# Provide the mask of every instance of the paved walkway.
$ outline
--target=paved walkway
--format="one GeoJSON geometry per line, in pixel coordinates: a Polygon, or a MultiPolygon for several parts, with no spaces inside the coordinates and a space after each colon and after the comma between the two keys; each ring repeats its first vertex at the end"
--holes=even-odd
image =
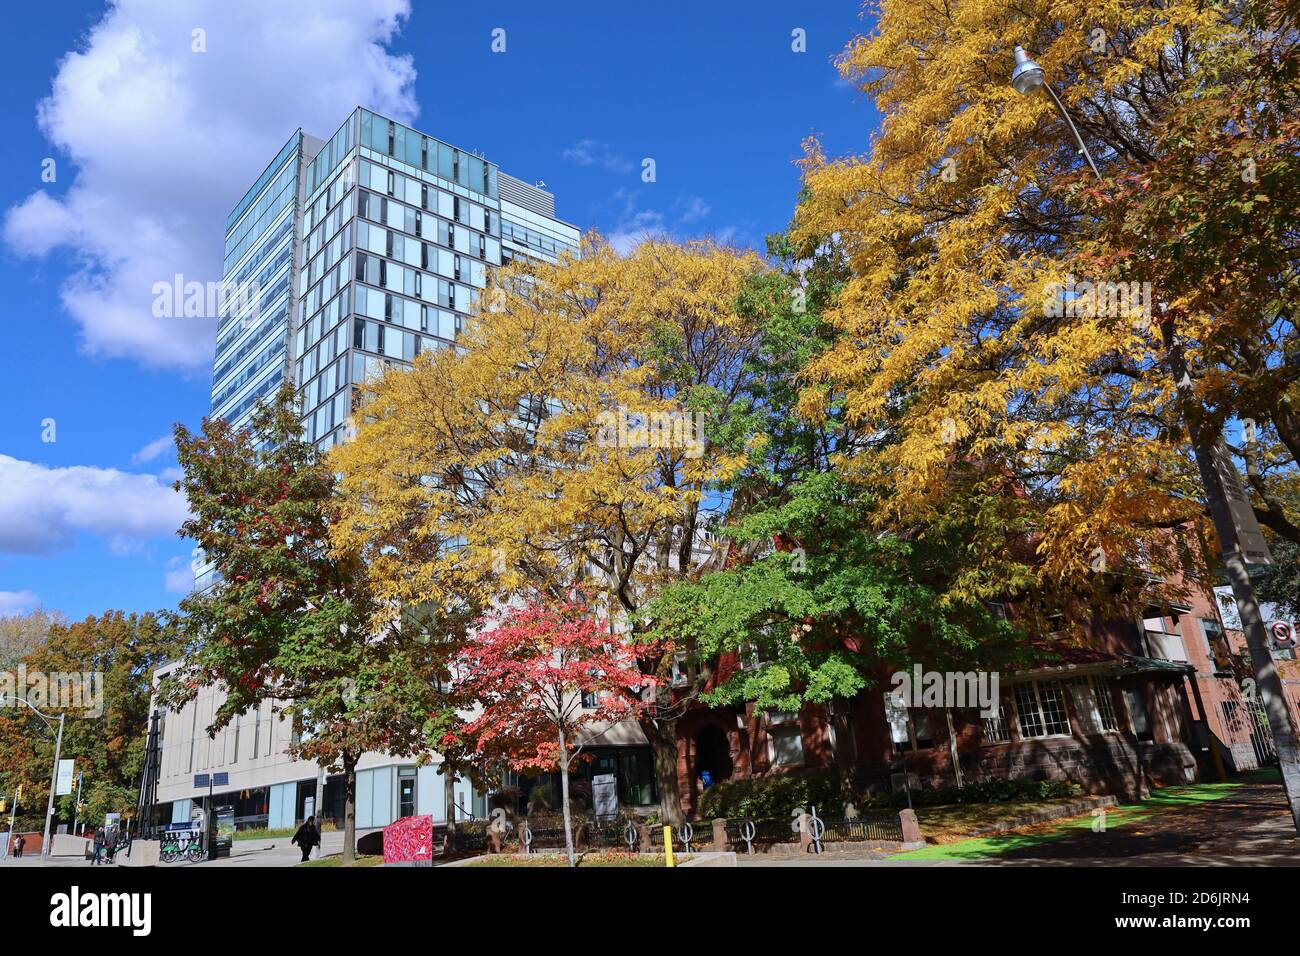
{"type": "Polygon", "coordinates": [[[878,853],[844,854],[784,859],[740,856],[739,865],[812,866],[1185,866],[1300,866],[1300,846],[1279,783],[1211,784],[1160,792],[1142,805],[1123,807],[1107,812],[1105,832],[1093,832],[1091,815],[1025,829],[1017,833],[963,841],[890,856],[878,853]]]}
{"type": "MultiPolygon", "coordinates": [[[[291,866],[301,862],[301,854],[298,848],[290,842],[291,836],[273,838],[234,841],[231,855],[211,861],[190,862],[182,861],[162,865],[169,868],[202,867],[291,866]]],[[[92,865],[82,858],[73,856],[52,857],[44,861],[37,855],[27,855],[20,859],[11,859],[0,862],[0,871],[6,868],[32,866],[83,867],[92,865]]],[[[341,853],[343,845],[342,832],[327,831],[322,834],[322,846],[312,855],[341,853]]],[[[373,831],[357,830],[358,837],[373,831]]]]}

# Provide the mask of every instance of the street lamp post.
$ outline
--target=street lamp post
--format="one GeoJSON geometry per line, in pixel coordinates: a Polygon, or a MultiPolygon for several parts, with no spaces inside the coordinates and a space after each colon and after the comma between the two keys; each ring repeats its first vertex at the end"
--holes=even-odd
{"type": "Polygon", "coordinates": [[[49,857],[51,848],[50,843],[51,824],[54,812],[54,799],[57,786],[58,773],[61,751],[61,743],[63,734],[65,715],[60,712],[50,790],[43,837],[42,856],[49,857]]]}
{"type": "MultiPolygon", "coordinates": [[[[61,713],[58,719],[58,726],[51,781],[50,790],[43,834],[42,856],[48,856],[50,851],[50,835],[51,823],[54,811],[54,799],[57,782],[65,715],[61,713]]],[[[14,700],[25,705],[44,721],[48,729],[52,725],[52,719],[37,708],[24,698],[14,694],[14,700]]],[[[0,703],[4,702],[8,695],[0,695],[0,703]]]]}
{"type": "MultiPolygon", "coordinates": [[[[1191,412],[1191,384],[1184,348],[1170,322],[1161,323],[1166,364],[1175,381],[1183,419],[1186,424],[1208,504],[1221,547],[1221,553],[1248,644],[1258,693],[1272,730],[1284,788],[1295,828],[1300,835],[1300,755],[1291,725],[1281,681],[1269,647],[1269,641],[1233,513],[1217,453],[1205,439],[1196,415],[1191,412]]],[[[1073,119],[1046,79],[1044,69],[1018,44],[1010,83],[1017,92],[1027,95],[1042,87],[1046,91],[1073,134],[1081,152],[1098,181],[1103,178],[1073,119]]]]}

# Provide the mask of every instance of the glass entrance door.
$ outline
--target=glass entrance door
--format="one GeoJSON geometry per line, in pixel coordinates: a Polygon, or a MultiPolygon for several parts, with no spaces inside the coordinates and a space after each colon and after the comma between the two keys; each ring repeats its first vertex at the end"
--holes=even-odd
{"type": "Polygon", "coordinates": [[[399,782],[399,804],[398,813],[399,817],[408,817],[415,815],[416,799],[416,777],[400,777],[399,782]]]}

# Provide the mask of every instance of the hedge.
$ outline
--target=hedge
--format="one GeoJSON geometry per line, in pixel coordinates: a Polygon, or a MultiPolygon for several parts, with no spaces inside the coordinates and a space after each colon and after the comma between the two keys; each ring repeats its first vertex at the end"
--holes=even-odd
{"type": "Polygon", "coordinates": [[[700,815],[705,819],[723,817],[730,819],[767,819],[788,818],[795,807],[811,808],[816,805],[820,817],[833,818],[843,815],[837,775],[833,770],[802,773],[778,774],[754,778],[724,780],[705,789],[699,805],[700,815]]]}

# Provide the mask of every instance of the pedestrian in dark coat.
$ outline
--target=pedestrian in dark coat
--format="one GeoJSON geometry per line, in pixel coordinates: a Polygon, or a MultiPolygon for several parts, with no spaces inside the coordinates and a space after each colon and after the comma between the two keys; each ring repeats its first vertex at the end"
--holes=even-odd
{"type": "Polygon", "coordinates": [[[320,843],[320,833],[315,824],[313,815],[300,826],[292,839],[291,843],[298,845],[302,853],[302,862],[308,862],[311,850],[320,843]]]}

